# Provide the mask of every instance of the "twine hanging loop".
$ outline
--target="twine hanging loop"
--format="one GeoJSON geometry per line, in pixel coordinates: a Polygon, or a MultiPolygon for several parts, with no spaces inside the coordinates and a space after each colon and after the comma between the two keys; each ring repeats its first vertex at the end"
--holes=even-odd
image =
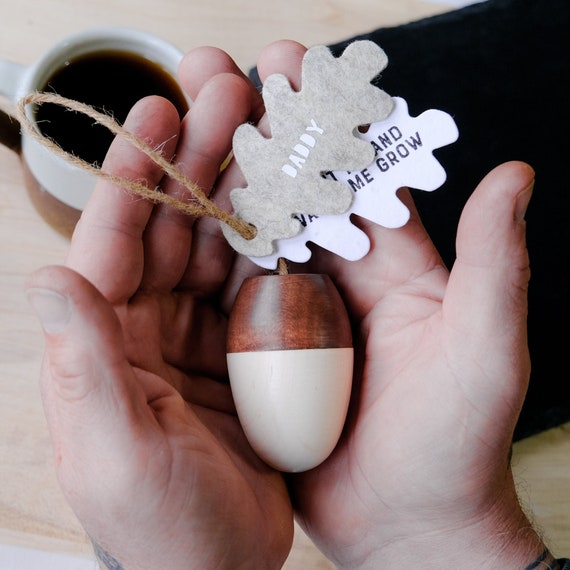
{"type": "Polygon", "coordinates": [[[91,106],[53,93],[37,92],[24,97],[18,102],[16,113],[23,130],[35,140],[71,164],[121,187],[127,191],[153,202],[168,205],[186,214],[197,217],[208,216],[226,224],[246,239],[252,239],[256,232],[253,226],[218,207],[213,201],[209,199],[201,188],[174,164],[167,160],[156,150],[131,133],[116,121],[112,116],[98,111],[91,106]],[[190,201],[182,201],[165,194],[158,188],[150,188],[142,183],[105,172],[99,167],[64,150],[55,141],[41,133],[26,113],[26,107],[31,104],[40,105],[48,103],[62,106],[71,111],[84,114],[107,129],[116,136],[121,136],[146,155],[170,177],[189,191],[190,201]]]}

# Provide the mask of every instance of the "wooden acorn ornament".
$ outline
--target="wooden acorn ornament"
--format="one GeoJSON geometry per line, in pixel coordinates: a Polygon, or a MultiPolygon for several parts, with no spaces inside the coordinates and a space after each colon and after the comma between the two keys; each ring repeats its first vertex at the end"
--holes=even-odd
{"type": "Polygon", "coordinates": [[[281,471],[298,472],[313,468],[326,459],[335,447],[343,428],[350,397],[353,369],[353,352],[350,322],[340,295],[329,277],[321,274],[288,274],[253,277],[245,280],[238,294],[230,317],[227,344],[227,358],[231,387],[239,419],[247,438],[254,450],[265,462],[281,471]]]}

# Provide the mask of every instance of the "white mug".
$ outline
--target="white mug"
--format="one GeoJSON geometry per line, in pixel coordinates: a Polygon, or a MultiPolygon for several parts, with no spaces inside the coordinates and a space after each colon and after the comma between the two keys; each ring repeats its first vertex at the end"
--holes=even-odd
{"type": "MultiPolygon", "coordinates": [[[[144,31],[127,28],[104,27],[81,31],[59,41],[32,65],[24,65],[9,61],[0,61],[0,95],[6,97],[15,104],[26,95],[41,91],[51,92],[50,80],[73,62],[95,56],[101,58],[110,53],[129,54],[146,64],[167,73],[174,82],[183,53],[168,41],[144,31]]],[[[27,186],[32,201],[42,216],[53,226],[63,234],[70,235],[92,192],[95,182],[95,176],[83,170],[48,149],[29,135],[23,133],[21,140],[21,154],[27,186]]],[[[29,104],[26,110],[27,116],[37,130],[41,130],[36,119],[38,108],[29,104]]],[[[189,102],[179,89],[180,101],[189,102]]],[[[102,85],[109,78],[101,77],[102,85]]],[[[111,92],[112,81],[108,81],[111,92]]],[[[185,111],[178,106],[181,114],[185,111]]]]}

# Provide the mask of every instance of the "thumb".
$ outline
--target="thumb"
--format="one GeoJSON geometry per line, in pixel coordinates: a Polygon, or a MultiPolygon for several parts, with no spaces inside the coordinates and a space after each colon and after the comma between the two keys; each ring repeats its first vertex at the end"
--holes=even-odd
{"type": "Polygon", "coordinates": [[[470,354],[477,355],[480,364],[478,378],[473,378],[475,390],[492,398],[497,396],[497,389],[515,407],[522,403],[530,371],[526,325],[528,284],[530,276],[529,261],[526,245],[526,229],[524,217],[534,184],[534,170],[523,162],[510,162],[498,166],[483,179],[466,204],[459,224],[457,238],[457,257],[451,273],[444,301],[444,317],[449,329],[448,342],[456,344],[457,354],[465,354],[465,346],[470,347],[470,354]],[[482,392],[476,385],[483,380],[488,379],[487,391],[482,392]]]}
{"type": "Polygon", "coordinates": [[[41,323],[45,338],[45,353],[41,376],[42,395],[47,419],[59,462],[71,457],[75,465],[89,466],[89,457],[104,457],[109,455],[111,440],[114,447],[128,448],[132,441],[129,436],[135,423],[133,419],[143,396],[137,388],[132,370],[126,358],[120,323],[112,307],[93,285],[77,273],[65,267],[48,266],[33,273],[27,283],[26,294],[41,323]]]}

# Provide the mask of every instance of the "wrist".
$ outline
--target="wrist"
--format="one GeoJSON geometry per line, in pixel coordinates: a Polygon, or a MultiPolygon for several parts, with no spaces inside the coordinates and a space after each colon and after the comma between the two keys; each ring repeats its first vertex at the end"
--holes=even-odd
{"type": "Polygon", "coordinates": [[[363,570],[382,568],[389,570],[393,568],[421,567],[427,570],[443,568],[461,568],[467,570],[495,570],[502,567],[511,570],[541,570],[549,567],[539,564],[534,569],[531,565],[547,552],[542,540],[534,529],[520,506],[513,486],[502,494],[493,507],[486,509],[483,515],[471,519],[445,518],[430,517],[427,523],[426,517],[418,518],[417,524],[408,524],[405,530],[399,529],[397,533],[391,532],[389,540],[385,535],[376,543],[382,546],[371,550],[368,556],[355,564],[353,560],[345,566],[339,567],[363,570]]]}
{"type": "MultiPolygon", "coordinates": [[[[498,527],[491,533],[474,528],[455,530],[446,535],[441,535],[435,538],[428,535],[421,536],[413,540],[407,540],[401,544],[395,543],[376,552],[356,568],[360,570],[372,570],[383,567],[387,570],[405,567],[421,567],[427,570],[443,568],[461,568],[465,570],[494,570],[501,568],[512,570],[539,570],[557,567],[534,564],[542,558],[545,547],[541,540],[529,529],[513,534],[511,529],[502,532],[502,527],[498,527]]],[[[350,565],[346,567],[354,570],[355,566],[350,565]]]]}

